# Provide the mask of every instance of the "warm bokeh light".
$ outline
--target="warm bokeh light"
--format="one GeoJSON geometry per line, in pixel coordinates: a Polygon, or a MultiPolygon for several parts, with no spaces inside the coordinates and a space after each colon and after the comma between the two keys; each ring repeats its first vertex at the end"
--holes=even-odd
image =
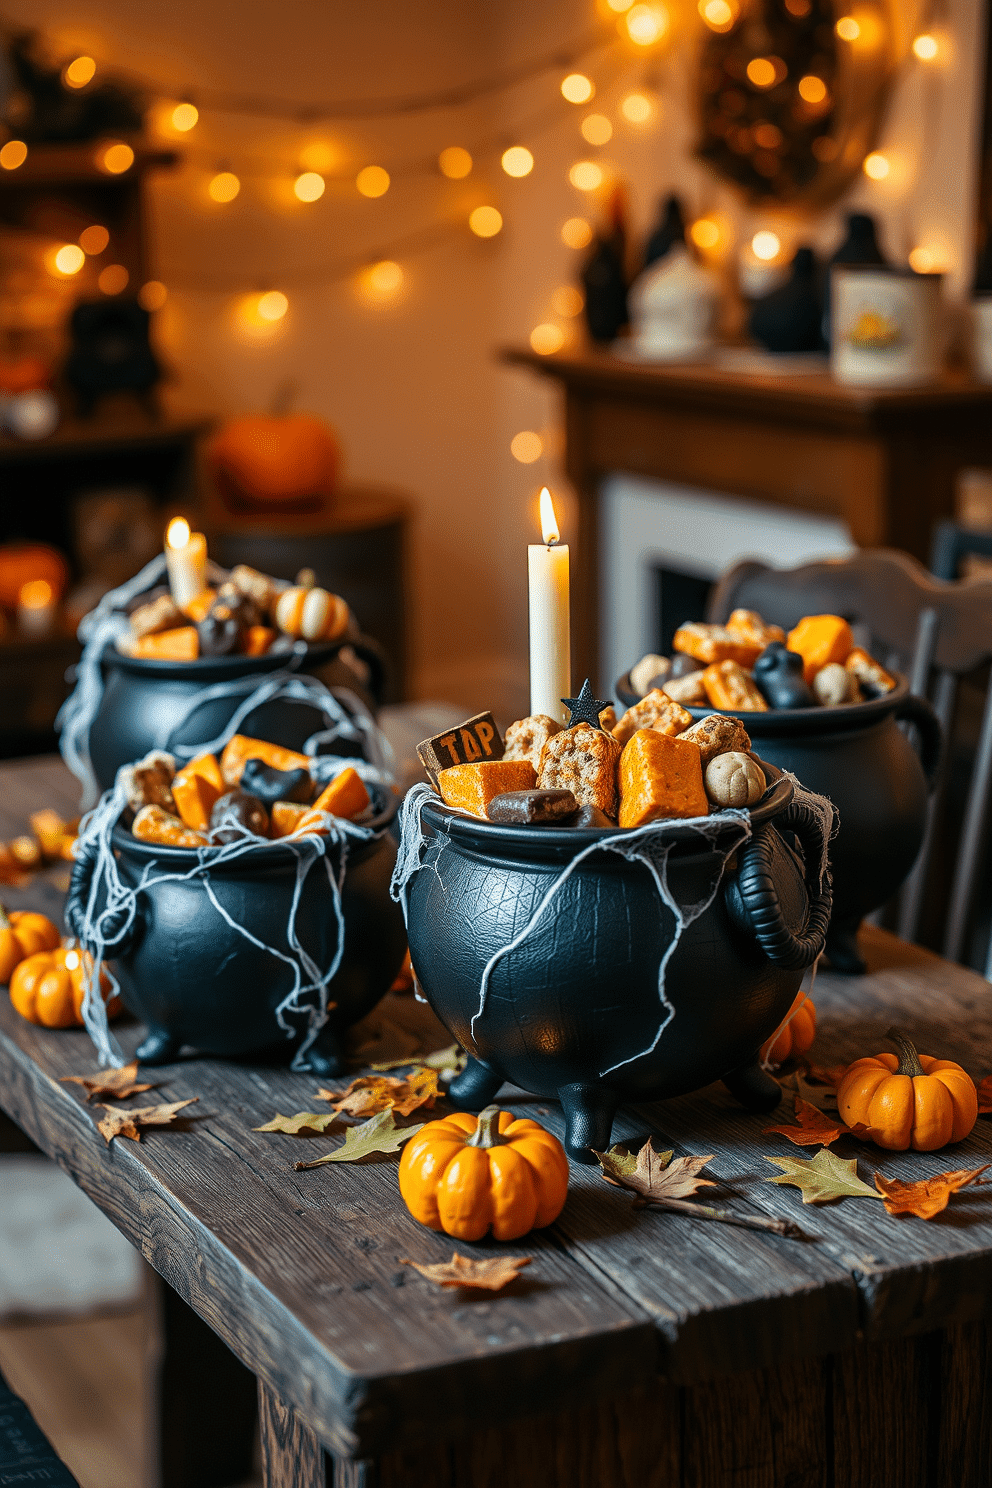
{"type": "Polygon", "coordinates": [[[18,604],[22,607],[32,609],[39,609],[44,608],[51,604],[54,596],[52,586],[46,581],[42,579],[36,579],[25,582],[18,591],[18,604]]]}
{"type": "Polygon", "coordinates": [[[299,175],[294,182],[293,192],[301,202],[311,203],[319,199],[324,193],[326,188],[324,179],[318,172],[308,171],[299,175]]]}
{"type": "Polygon", "coordinates": [[[763,89],[769,88],[775,83],[777,76],[777,70],[775,64],[769,57],[755,57],[747,65],[746,71],[748,79],[755,87],[763,89]]]}
{"type": "Polygon", "coordinates": [[[189,543],[191,532],[188,521],[182,517],[175,517],[169,523],[166,535],[166,543],[170,548],[179,549],[186,547],[189,543]]]}
{"type": "Polygon", "coordinates": [[[494,207],[490,205],[480,205],[471,212],[468,220],[471,231],[480,238],[489,238],[495,236],[501,231],[503,224],[502,214],[494,207]]]}
{"type": "Polygon", "coordinates": [[[560,88],[563,97],[568,101],[576,105],[586,103],[593,97],[595,90],[592,80],[582,73],[571,73],[562,80],[560,88]]]}
{"type": "Polygon", "coordinates": [[[532,349],[536,352],[543,355],[551,354],[561,349],[565,340],[565,335],[560,327],[552,323],[541,323],[532,330],[529,338],[532,349]]]}
{"type": "Polygon", "coordinates": [[[364,271],[363,280],[366,287],[376,297],[387,297],[393,295],[400,289],[404,277],[402,267],[392,260],[382,260],[372,265],[364,271]]]}
{"type": "Polygon", "coordinates": [[[127,286],[130,277],[126,268],[119,264],[112,264],[103,269],[98,278],[98,286],[101,292],[109,296],[120,294],[127,286]]]}
{"type": "Polygon", "coordinates": [[[812,8],[812,0],[784,0],[786,10],[792,15],[798,18],[805,18],[810,12],[812,8]]]}
{"type": "Polygon", "coordinates": [[[569,318],[576,316],[582,311],[584,304],[584,295],[579,289],[571,285],[562,285],[554,291],[552,298],[552,305],[556,314],[569,318]]]}
{"type": "Polygon", "coordinates": [[[181,133],[186,133],[192,130],[198,122],[199,116],[197,108],[189,102],[182,102],[173,109],[171,116],[171,123],[174,129],[181,133]]]}
{"type": "Polygon", "coordinates": [[[751,247],[754,254],[758,259],[765,261],[771,261],[778,255],[781,249],[781,241],[777,234],[769,230],[763,230],[756,233],[751,240],[751,247]]]}
{"type": "Polygon", "coordinates": [[[166,286],[160,281],[151,280],[145,283],[138,292],[138,301],[142,308],[150,313],[162,308],[166,301],[168,292],[166,286]]]}
{"type": "Polygon", "coordinates": [[[532,431],[526,430],[516,434],[511,441],[510,447],[511,453],[518,462],[528,464],[535,462],[541,455],[543,451],[543,442],[539,435],[532,431]]]}
{"type": "Polygon", "coordinates": [[[740,8],[736,1],[732,4],[727,0],[699,0],[698,9],[701,17],[706,25],[712,30],[718,33],[724,33],[732,29],[738,17],[740,8]]]}
{"type": "Polygon", "coordinates": [[[574,187],[583,191],[591,191],[600,187],[603,181],[603,170],[596,162],[588,161],[578,161],[569,169],[569,180],[574,187]]]}
{"type": "Polygon", "coordinates": [[[579,217],[574,217],[569,219],[563,224],[560,235],[563,242],[567,247],[577,250],[586,247],[591,241],[593,234],[592,227],[586,219],[579,217]]]}
{"type": "Polygon", "coordinates": [[[938,250],[921,245],[912,248],[908,256],[909,265],[916,274],[931,274],[945,271],[947,266],[945,258],[938,250]]]}
{"type": "Polygon", "coordinates": [[[560,538],[560,533],[549,489],[545,485],[540,492],[539,507],[543,541],[547,545],[556,544],[560,538]]]}
{"type": "Polygon", "coordinates": [[[626,13],[625,20],[626,30],[631,41],[639,46],[646,47],[653,45],[664,37],[669,30],[670,20],[667,10],[661,5],[636,4],[626,13]]]}
{"type": "Polygon", "coordinates": [[[237,175],[230,171],[221,171],[212,177],[207,186],[208,194],[213,201],[219,204],[225,204],[234,200],[240,192],[241,184],[237,175]]]}
{"type": "Polygon", "coordinates": [[[780,148],[783,142],[783,135],[781,130],[775,125],[767,121],[761,121],[753,127],[753,135],[755,143],[762,149],[773,150],[780,148]]]}
{"type": "Polygon", "coordinates": [[[516,178],[526,177],[532,170],[534,165],[534,158],[530,150],[522,146],[513,146],[503,152],[501,159],[502,168],[507,175],[516,178]]]}
{"type": "Polygon", "coordinates": [[[462,179],[470,174],[473,164],[473,160],[469,151],[459,146],[452,146],[441,151],[438,161],[439,167],[443,175],[450,179],[462,179]]]}
{"type": "Polygon", "coordinates": [[[27,158],[28,150],[26,144],[19,140],[10,140],[0,147],[0,167],[7,170],[13,170],[21,166],[27,158]]]}
{"type": "Polygon", "coordinates": [[[356,185],[360,194],[369,198],[377,198],[385,194],[390,185],[390,175],[383,167],[372,165],[362,169],[356,178],[356,185]]]}
{"type": "Polygon", "coordinates": [[[78,239],[79,245],[87,255],[93,256],[101,254],[108,247],[110,236],[108,230],[103,226],[94,224],[83,230],[78,239]]]}
{"type": "Polygon", "coordinates": [[[806,102],[812,104],[818,104],[823,102],[827,95],[827,86],[821,78],[813,74],[802,76],[798,85],[798,91],[801,98],[806,102]]]}
{"type": "Polygon", "coordinates": [[[333,146],[323,141],[312,141],[301,149],[299,156],[299,164],[304,171],[326,172],[332,168],[336,159],[336,152],[333,146]]]}
{"type": "Polygon", "coordinates": [[[720,241],[721,233],[718,223],[711,218],[703,217],[693,222],[689,229],[690,238],[697,247],[707,251],[715,248],[720,241]]]}
{"type": "Polygon", "coordinates": [[[287,313],[289,306],[288,297],[280,291],[270,291],[261,295],[257,300],[256,309],[258,316],[264,321],[272,323],[281,320],[287,313]]]}
{"type": "Polygon", "coordinates": [[[605,0],[609,9],[618,14],[622,14],[629,10],[634,0],[605,0]]]}
{"type": "Polygon", "coordinates": [[[47,256],[46,261],[50,272],[67,277],[74,275],[81,270],[85,262],[85,254],[82,248],[75,244],[66,244],[53,251],[47,256]]]}
{"type": "Polygon", "coordinates": [[[98,158],[98,162],[101,168],[108,173],[116,175],[128,171],[134,162],[134,150],[124,142],[113,142],[106,145],[102,150],[98,158]]]}
{"type": "Polygon", "coordinates": [[[840,39],[850,42],[856,41],[861,36],[861,27],[857,19],[848,15],[838,19],[835,26],[835,32],[840,39]]]}
{"type": "Polygon", "coordinates": [[[600,146],[609,142],[613,134],[613,126],[608,117],[602,114],[595,113],[587,116],[583,119],[580,126],[581,132],[586,141],[592,145],[600,146]]]}
{"type": "Polygon", "coordinates": [[[650,118],[653,111],[651,100],[643,93],[634,92],[626,96],[620,105],[620,109],[625,119],[632,123],[644,123],[650,118]]]}
{"type": "Polygon", "coordinates": [[[912,44],[912,49],[915,55],[919,60],[928,61],[932,60],[936,57],[939,48],[937,38],[929,33],[922,33],[915,37],[912,44]]]}
{"type": "Polygon", "coordinates": [[[81,963],[81,959],[78,951],[74,950],[69,950],[64,957],[64,965],[66,969],[71,971],[78,969],[81,963]]]}
{"type": "Polygon", "coordinates": [[[95,60],[88,56],[84,55],[76,58],[65,67],[62,74],[63,81],[69,88],[80,89],[86,86],[94,77],[96,70],[95,60]]]}
{"type": "Polygon", "coordinates": [[[883,180],[889,175],[891,167],[889,159],[883,153],[875,151],[870,153],[863,161],[863,171],[871,180],[883,180]]]}

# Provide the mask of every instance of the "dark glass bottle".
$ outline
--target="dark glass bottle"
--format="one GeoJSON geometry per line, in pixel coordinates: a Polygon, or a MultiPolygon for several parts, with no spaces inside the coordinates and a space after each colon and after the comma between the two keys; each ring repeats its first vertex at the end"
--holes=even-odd
{"type": "Polygon", "coordinates": [[[754,302],[749,319],[749,331],[754,338],[770,352],[782,354],[818,351],[822,349],[822,301],[817,285],[817,265],[812,249],[800,246],[792,260],[790,276],[786,283],[754,302]]]}
{"type": "Polygon", "coordinates": [[[667,197],[660,211],[658,220],[648,237],[645,247],[643,267],[647,268],[653,263],[664,257],[675,244],[685,242],[685,221],[682,206],[678,197],[673,194],[667,197]]]}
{"type": "Polygon", "coordinates": [[[621,192],[616,190],[610,200],[607,226],[597,234],[592,251],[584,266],[581,277],[585,295],[584,312],[590,338],[599,345],[612,342],[628,321],[626,261],[626,235],[624,206],[621,192]]]}

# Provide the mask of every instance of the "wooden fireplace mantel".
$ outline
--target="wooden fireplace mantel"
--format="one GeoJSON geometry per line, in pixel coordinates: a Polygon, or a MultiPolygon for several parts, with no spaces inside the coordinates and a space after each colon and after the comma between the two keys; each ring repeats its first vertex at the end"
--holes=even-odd
{"type": "Polygon", "coordinates": [[[707,364],[669,366],[629,361],[608,352],[588,351],[546,356],[511,347],[501,354],[505,363],[527,367],[562,384],[565,391],[566,471],[577,492],[579,515],[573,582],[579,602],[573,605],[573,653],[576,676],[596,676],[598,619],[598,489],[609,472],[626,471],[741,498],[772,503],[843,520],[858,546],[899,546],[926,562],[934,522],[953,514],[955,476],[964,466],[992,464],[992,386],[952,374],[930,385],[903,389],[850,388],[837,383],[826,373],[765,373],[707,364]]]}

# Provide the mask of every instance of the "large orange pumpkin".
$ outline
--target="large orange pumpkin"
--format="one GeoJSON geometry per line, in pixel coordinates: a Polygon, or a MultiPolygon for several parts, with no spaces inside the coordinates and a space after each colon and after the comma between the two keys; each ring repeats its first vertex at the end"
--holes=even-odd
{"type": "Polygon", "coordinates": [[[848,1126],[864,1125],[871,1140],[884,1149],[932,1151],[963,1140],[975,1126],[978,1113],[977,1091],[972,1079],[958,1063],[919,1054],[910,1040],[897,1030],[890,1030],[888,1036],[898,1046],[898,1055],[884,1052],[854,1061],[845,1072],[836,1091],[840,1117],[848,1126]]]}
{"type": "Polygon", "coordinates": [[[12,610],[16,608],[20,591],[24,584],[34,580],[43,580],[50,583],[57,601],[64,591],[68,575],[67,565],[61,554],[55,549],[44,544],[8,543],[0,545],[0,607],[12,610]]]}
{"type": "Polygon", "coordinates": [[[319,418],[300,414],[248,416],[232,420],[220,429],[208,446],[207,459],[223,495],[230,506],[258,510],[319,510],[333,493],[340,469],[340,447],[333,429],[319,418]]]}

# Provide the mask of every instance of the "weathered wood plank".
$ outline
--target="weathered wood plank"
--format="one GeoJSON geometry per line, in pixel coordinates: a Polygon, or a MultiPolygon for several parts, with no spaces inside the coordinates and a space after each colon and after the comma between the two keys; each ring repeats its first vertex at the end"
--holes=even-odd
{"type": "Polygon", "coordinates": [[[930,1445],[930,1481],[934,1488],[987,1488],[992,1482],[992,1330],[987,1323],[970,1323],[938,1334],[937,1385],[939,1407],[930,1445]]]}
{"type": "Polygon", "coordinates": [[[316,1436],[296,1412],[286,1405],[261,1379],[258,1385],[258,1411],[261,1445],[261,1457],[264,1488],[325,1488],[325,1470],[323,1449],[316,1436]]]}
{"type": "Polygon", "coordinates": [[[931,1380],[925,1340],[913,1338],[879,1343],[860,1342],[834,1361],[833,1404],[834,1488],[879,1488],[882,1484],[900,1488],[928,1488],[928,1444],[932,1420],[931,1380]]]}
{"type": "Polygon", "coordinates": [[[828,1432],[827,1411],[830,1371],[829,1360],[804,1360],[791,1365],[750,1372],[696,1385],[684,1391],[683,1424],[683,1488],[801,1488],[828,1488],[828,1432]]]}

